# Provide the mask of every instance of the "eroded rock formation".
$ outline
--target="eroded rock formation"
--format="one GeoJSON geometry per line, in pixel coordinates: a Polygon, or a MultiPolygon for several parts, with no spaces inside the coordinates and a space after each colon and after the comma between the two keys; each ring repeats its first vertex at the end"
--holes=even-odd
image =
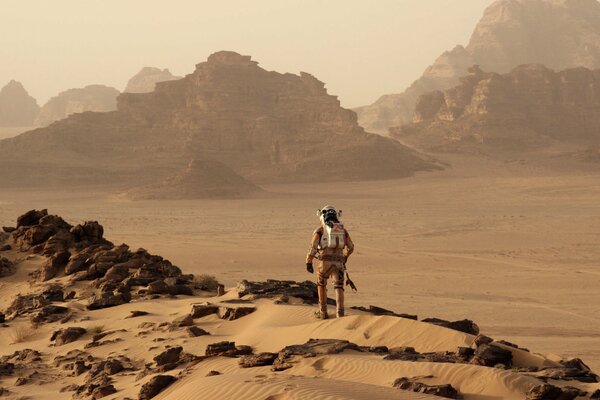
{"type": "Polygon", "coordinates": [[[0,180],[3,184],[36,185],[58,183],[111,183],[148,184],[179,173],[191,159],[217,160],[253,183],[289,181],[383,179],[407,176],[416,171],[437,168],[434,164],[396,141],[367,133],[358,126],[355,113],[341,107],[337,98],[328,94],[323,83],[309,74],[282,74],[262,69],[250,57],[231,52],[218,52],[196,66],[196,70],[183,79],[158,83],[153,93],[123,93],[118,98],[118,111],[110,113],[90,113],[76,114],[51,126],[0,141],[0,167],[4,170],[0,180]]]}
{"type": "Polygon", "coordinates": [[[459,46],[443,54],[403,93],[383,96],[371,105],[356,109],[361,126],[370,131],[386,132],[389,127],[398,126],[410,121],[416,102],[422,94],[435,90],[445,90],[459,83],[459,78],[465,75],[469,67],[476,65],[487,71],[505,73],[522,64],[542,64],[552,69],[559,70],[581,66],[591,69],[600,68],[600,3],[596,0],[571,1],[567,0],[498,0],[488,7],[475,29],[467,47],[459,46]]]}
{"type": "Polygon", "coordinates": [[[418,147],[434,151],[463,152],[520,152],[558,144],[566,144],[591,148],[600,144],[600,70],[578,68],[555,72],[541,65],[523,65],[506,74],[489,73],[473,67],[470,75],[461,79],[461,84],[445,91],[435,91],[422,96],[416,106],[413,123],[392,130],[393,135],[418,147]]]}

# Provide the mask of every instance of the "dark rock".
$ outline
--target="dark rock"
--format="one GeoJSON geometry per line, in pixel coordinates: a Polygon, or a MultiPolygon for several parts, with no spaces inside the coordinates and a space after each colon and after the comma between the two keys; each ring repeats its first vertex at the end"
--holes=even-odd
{"type": "Polygon", "coordinates": [[[89,311],[90,310],[94,310],[111,307],[118,306],[127,303],[131,300],[131,296],[126,293],[114,292],[104,292],[97,295],[92,296],[87,307],[89,311]]]}
{"type": "Polygon", "coordinates": [[[220,318],[226,320],[235,320],[241,318],[254,312],[257,309],[253,307],[242,307],[234,308],[224,307],[220,307],[219,312],[220,318]]]}
{"type": "Polygon", "coordinates": [[[390,360],[413,361],[417,361],[421,359],[421,355],[412,347],[401,347],[399,348],[394,348],[390,349],[390,354],[385,357],[384,356],[384,360],[390,360]]]}
{"type": "Polygon", "coordinates": [[[93,390],[91,395],[93,399],[97,399],[102,398],[108,396],[117,392],[116,388],[111,384],[107,384],[109,385],[102,385],[97,387],[93,390]]]}
{"type": "Polygon", "coordinates": [[[12,246],[9,244],[5,244],[0,246],[0,251],[7,251],[12,250],[12,246]]]}
{"type": "Polygon", "coordinates": [[[275,298],[284,296],[287,297],[294,297],[302,299],[306,304],[316,304],[318,301],[318,296],[316,284],[310,281],[300,282],[290,281],[268,280],[264,282],[254,282],[243,280],[237,286],[239,297],[243,297],[249,295],[253,298],[275,298]]]}
{"type": "Polygon", "coordinates": [[[600,389],[598,389],[592,393],[590,397],[590,399],[596,400],[594,399],[600,399],[600,389]]]}
{"type": "Polygon", "coordinates": [[[333,339],[311,339],[303,345],[293,345],[285,347],[282,351],[292,355],[313,355],[336,354],[340,353],[346,350],[355,350],[360,351],[360,347],[355,344],[345,340],[333,339]]]}
{"type": "Polygon", "coordinates": [[[236,348],[235,354],[236,356],[249,355],[253,353],[253,349],[251,346],[245,345],[237,345],[236,348]]]}
{"type": "Polygon", "coordinates": [[[34,323],[49,323],[59,321],[65,318],[70,312],[68,308],[60,306],[50,305],[45,306],[39,311],[32,315],[31,320],[34,323]]]}
{"type": "Polygon", "coordinates": [[[191,314],[194,319],[196,318],[200,318],[213,314],[218,314],[219,310],[219,306],[214,305],[210,304],[193,304],[191,314]]]}
{"type": "Polygon", "coordinates": [[[207,346],[205,353],[206,356],[236,356],[236,347],[234,342],[223,341],[223,342],[214,343],[207,346]]]}
{"type": "Polygon", "coordinates": [[[559,380],[567,380],[565,381],[574,380],[589,383],[593,383],[598,382],[598,376],[590,371],[589,368],[582,369],[570,367],[560,367],[558,368],[547,368],[543,370],[541,376],[552,379],[559,380]]]}
{"type": "Polygon", "coordinates": [[[19,293],[15,298],[11,304],[6,310],[6,314],[14,317],[32,312],[39,309],[44,306],[49,304],[49,301],[40,295],[34,294],[20,295],[19,293]]]}
{"type": "Polygon", "coordinates": [[[45,299],[50,302],[61,302],[65,300],[62,286],[59,284],[55,284],[47,287],[41,294],[41,296],[45,299]]]}
{"type": "Polygon", "coordinates": [[[92,243],[98,243],[103,242],[103,237],[104,231],[102,226],[96,221],[88,221],[81,225],[77,225],[70,230],[70,231],[74,236],[76,240],[80,242],[85,241],[92,243]]]}
{"type": "Polygon", "coordinates": [[[217,376],[222,374],[218,371],[212,370],[208,372],[206,376],[208,377],[213,376],[217,376]]]}
{"type": "Polygon", "coordinates": [[[49,280],[55,277],[59,273],[60,269],[66,265],[70,257],[70,253],[66,251],[62,251],[57,254],[50,257],[42,266],[39,272],[39,280],[44,282],[49,280]]]}
{"type": "Polygon", "coordinates": [[[8,259],[4,257],[0,257],[0,278],[9,276],[15,273],[16,272],[16,268],[15,264],[8,259]]]}
{"type": "Polygon", "coordinates": [[[190,337],[195,337],[207,335],[210,335],[210,333],[196,326],[191,326],[186,329],[190,337]]]}
{"type": "Polygon", "coordinates": [[[5,319],[5,314],[1,312],[0,313],[0,323],[4,323],[6,318],[5,319]]]}
{"type": "Polygon", "coordinates": [[[486,345],[492,343],[494,340],[490,337],[483,335],[478,335],[475,340],[474,343],[475,347],[478,347],[482,345],[486,345]]]}
{"type": "Polygon", "coordinates": [[[156,362],[157,366],[160,366],[168,364],[173,364],[178,362],[183,349],[180,345],[176,347],[173,347],[166,350],[158,355],[154,357],[154,361],[156,362]]]}
{"type": "Polygon", "coordinates": [[[2,229],[5,233],[11,233],[15,231],[16,231],[17,228],[13,227],[12,227],[3,226],[2,229]]]}
{"type": "Polygon", "coordinates": [[[572,400],[576,398],[580,393],[567,389],[566,391],[556,386],[549,384],[542,384],[534,387],[529,390],[526,395],[526,400],[572,400]]]}
{"type": "Polygon", "coordinates": [[[54,343],[58,346],[62,345],[78,340],[83,334],[87,333],[86,329],[79,327],[67,327],[69,328],[59,330],[54,332],[49,340],[56,342],[54,343]]]}
{"type": "Polygon", "coordinates": [[[157,395],[163,390],[174,382],[175,382],[177,378],[173,376],[169,375],[158,375],[151,378],[150,381],[143,385],[139,393],[138,400],[147,400],[151,399],[157,395]]]}
{"type": "Polygon", "coordinates": [[[15,368],[15,365],[12,363],[4,362],[0,362],[0,376],[3,376],[12,375],[13,372],[15,368]]]}
{"type": "Polygon", "coordinates": [[[475,349],[474,349],[467,347],[459,347],[456,353],[457,357],[466,362],[468,362],[475,354],[475,349]]]}
{"type": "Polygon", "coordinates": [[[426,318],[421,321],[441,326],[450,329],[455,330],[473,335],[478,335],[480,330],[478,326],[472,321],[467,319],[458,321],[454,321],[452,322],[436,318],[426,318]]]}
{"type": "Polygon", "coordinates": [[[278,353],[273,353],[266,352],[253,355],[245,355],[240,358],[239,365],[243,368],[247,368],[263,366],[272,365],[278,356],[278,353]]]}
{"type": "Polygon", "coordinates": [[[124,318],[133,318],[148,315],[149,313],[145,311],[141,311],[135,310],[134,311],[130,311],[130,315],[124,318]]]}
{"type": "Polygon", "coordinates": [[[371,305],[367,308],[362,306],[356,306],[349,308],[369,313],[371,314],[381,316],[381,315],[399,317],[408,319],[417,320],[417,316],[408,314],[399,314],[389,310],[375,306],[371,305]]]}
{"type": "Polygon", "coordinates": [[[17,218],[17,228],[24,226],[30,226],[37,225],[41,218],[48,215],[47,208],[42,210],[31,210],[22,215],[17,218]]]}
{"type": "Polygon", "coordinates": [[[512,367],[512,362],[513,356],[511,351],[502,348],[491,344],[485,344],[478,347],[475,352],[475,355],[471,361],[472,364],[481,365],[491,367],[501,364],[507,367],[512,367]]]}
{"type": "Polygon", "coordinates": [[[419,382],[413,380],[408,378],[399,378],[394,382],[393,386],[398,389],[427,394],[446,398],[457,399],[459,398],[459,394],[457,390],[449,384],[439,385],[429,385],[419,382]]]}
{"type": "Polygon", "coordinates": [[[103,278],[107,281],[120,282],[126,279],[129,275],[129,269],[122,264],[116,264],[107,270],[103,278]]]}

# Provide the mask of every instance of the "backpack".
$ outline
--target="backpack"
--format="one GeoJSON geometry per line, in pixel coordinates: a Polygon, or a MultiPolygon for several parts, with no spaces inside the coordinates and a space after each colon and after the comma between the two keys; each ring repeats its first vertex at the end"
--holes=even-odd
{"type": "Polygon", "coordinates": [[[321,236],[320,247],[324,249],[326,248],[335,249],[343,249],[345,246],[345,230],[343,224],[339,223],[329,223],[324,225],[323,232],[321,236]]]}

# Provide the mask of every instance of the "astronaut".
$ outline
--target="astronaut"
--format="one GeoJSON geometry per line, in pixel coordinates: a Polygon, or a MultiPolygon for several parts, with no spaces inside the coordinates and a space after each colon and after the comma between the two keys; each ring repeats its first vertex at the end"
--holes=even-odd
{"type": "Polygon", "coordinates": [[[328,205],[317,211],[322,225],[314,231],[311,245],[306,258],[306,268],[309,273],[314,273],[313,260],[317,258],[317,280],[319,303],[319,311],[315,314],[317,318],[328,319],[327,302],[327,279],[332,278],[336,297],[337,317],[344,317],[344,282],[345,264],[354,250],[354,245],[347,231],[340,221],[342,212],[332,206],[328,205]]]}

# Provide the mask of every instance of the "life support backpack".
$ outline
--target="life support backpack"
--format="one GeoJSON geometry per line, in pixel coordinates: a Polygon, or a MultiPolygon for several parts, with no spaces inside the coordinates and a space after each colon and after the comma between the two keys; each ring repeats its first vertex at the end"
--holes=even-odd
{"type": "Polygon", "coordinates": [[[345,245],[345,230],[343,224],[339,223],[326,223],[323,228],[323,233],[321,237],[320,246],[323,249],[327,248],[334,249],[343,249],[345,245]]]}

